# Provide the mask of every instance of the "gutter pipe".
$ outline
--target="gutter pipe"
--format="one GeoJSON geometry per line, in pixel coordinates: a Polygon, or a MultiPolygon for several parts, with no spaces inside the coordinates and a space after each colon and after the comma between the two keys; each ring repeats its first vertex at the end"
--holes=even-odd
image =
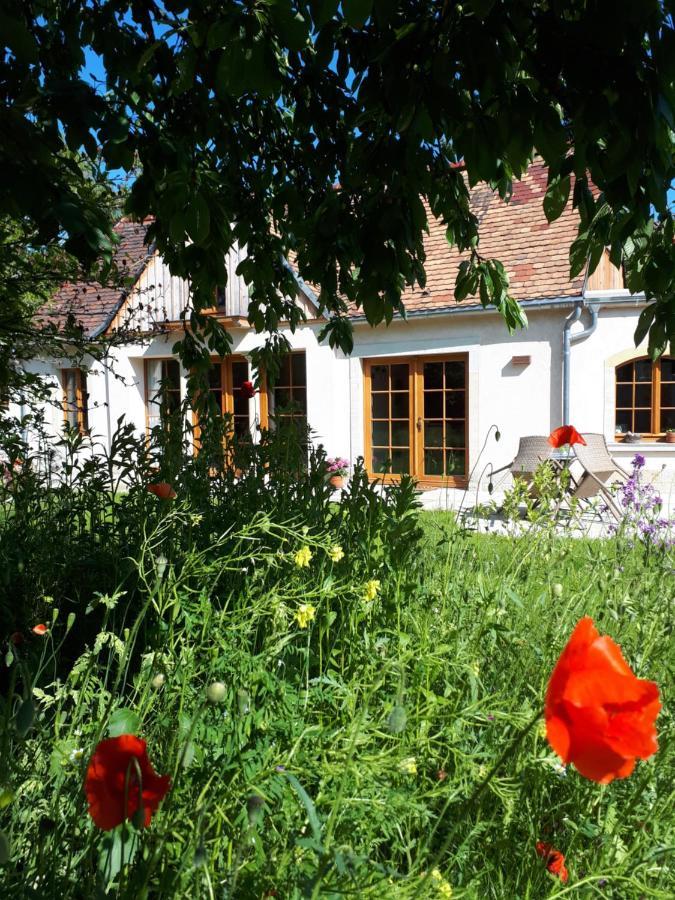
{"type": "Polygon", "coordinates": [[[571,329],[573,323],[580,320],[585,303],[581,300],[576,302],[573,310],[565,319],[563,330],[563,364],[562,369],[563,391],[563,424],[570,425],[570,390],[571,368],[571,345],[587,338],[596,330],[599,312],[599,306],[595,304],[588,307],[591,315],[591,323],[580,332],[572,334],[571,329]]]}

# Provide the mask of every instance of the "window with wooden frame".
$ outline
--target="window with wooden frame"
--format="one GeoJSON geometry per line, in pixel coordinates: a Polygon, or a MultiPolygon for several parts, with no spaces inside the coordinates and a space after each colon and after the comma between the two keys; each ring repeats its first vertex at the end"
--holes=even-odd
{"type": "Polygon", "coordinates": [[[675,357],[664,357],[654,362],[645,357],[626,362],[616,367],[615,408],[616,413],[615,428],[618,440],[628,432],[638,433],[647,439],[659,439],[668,429],[675,428],[675,357]]]}
{"type": "Polygon", "coordinates": [[[252,381],[249,371],[249,363],[245,357],[230,356],[223,359],[212,360],[212,366],[209,372],[209,391],[216,401],[218,407],[223,415],[230,414],[232,418],[234,434],[239,437],[251,436],[251,399],[243,388],[244,382],[252,381]]]}
{"type": "Polygon", "coordinates": [[[273,387],[269,388],[268,395],[269,417],[277,427],[281,428],[292,424],[300,431],[304,431],[307,426],[307,380],[306,355],[304,351],[297,351],[284,356],[281,362],[279,374],[273,387]]]}
{"type": "Polygon", "coordinates": [[[79,368],[67,368],[61,370],[62,392],[62,403],[65,422],[72,428],[76,429],[81,435],[88,431],[88,405],[87,376],[85,371],[79,368]]]}
{"type": "Polygon", "coordinates": [[[159,426],[168,429],[172,421],[180,414],[181,402],[181,373],[179,360],[171,358],[145,359],[146,413],[147,431],[159,426]]]}
{"type": "Polygon", "coordinates": [[[366,360],[364,364],[365,392],[365,437],[366,467],[371,477],[396,478],[403,474],[411,474],[423,483],[466,483],[468,459],[468,358],[466,354],[366,360]]]}

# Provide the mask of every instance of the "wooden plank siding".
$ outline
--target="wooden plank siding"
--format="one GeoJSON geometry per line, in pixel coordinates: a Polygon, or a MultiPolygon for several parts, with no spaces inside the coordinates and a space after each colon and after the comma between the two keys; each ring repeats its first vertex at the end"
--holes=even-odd
{"type": "MultiPolygon", "coordinates": [[[[183,311],[189,316],[190,306],[190,293],[189,284],[186,280],[173,276],[159,254],[154,253],[130,294],[113,319],[109,329],[121,329],[144,333],[168,329],[180,323],[183,311]]],[[[224,298],[214,298],[214,306],[205,311],[237,324],[247,325],[250,297],[247,283],[237,272],[238,265],[246,256],[246,250],[236,245],[230,249],[226,260],[227,282],[224,288],[224,298]]],[[[315,319],[317,308],[299,291],[294,301],[303,309],[308,319],[315,319]]]]}

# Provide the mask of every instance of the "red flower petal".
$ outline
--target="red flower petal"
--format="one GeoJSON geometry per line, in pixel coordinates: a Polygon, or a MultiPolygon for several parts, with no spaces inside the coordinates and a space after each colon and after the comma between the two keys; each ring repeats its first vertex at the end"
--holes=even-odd
{"type": "Polygon", "coordinates": [[[536,845],[536,852],[545,860],[547,869],[551,873],[558,876],[563,883],[566,883],[568,879],[568,871],[564,864],[565,858],[561,852],[552,847],[549,843],[539,841],[536,845]]]}
{"type": "Polygon", "coordinates": [[[148,484],[147,490],[162,500],[175,499],[177,496],[176,492],[170,484],[166,482],[157,482],[159,483],[148,484]]]}
{"type": "Polygon", "coordinates": [[[146,742],[133,735],[126,734],[102,741],[97,745],[89,765],[84,786],[89,806],[89,812],[96,825],[103,830],[110,830],[133,816],[140,804],[144,813],[144,825],[149,826],[153,814],[170,788],[170,777],[156,775],[147,755],[146,742]],[[138,774],[135,759],[141,774],[141,797],[139,798],[138,774]],[[127,802],[125,811],[125,784],[127,789],[127,802]]]}
{"type": "Polygon", "coordinates": [[[552,447],[559,448],[565,445],[573,445],[577,443],[586,445],[586,441],[572,425],[564,425],[553,430],[549,436],[548,440],[552,447]]]}
{"type": "Polygon", "coordinates": [[[41,623],[36,625],[32,628],[32,632],[38,636],[42,636],[46,634],[48,630],[47,626],[41,623]]]}
{"type": "Polygon", "coordinates": [[[591,618],[585,617],[576,626],[552,673],[546,693],[545,713],[548,741],[565,763],[571,762],[583,776],[601,783],[609,783],[615,778],[625,778],[633,771],[636,758],[648,758],[658,749],[655,721],[661,706],[656,683],[635,677],[617,645],[610,637],[599,635],[591,618]]]}
{"type": "Polygon", "coordinates": [[[255,395],[256,391],[252,382],[250,381],[243,381],[240,387],[241,393],[248,399],[252,399],[255,395]]]}

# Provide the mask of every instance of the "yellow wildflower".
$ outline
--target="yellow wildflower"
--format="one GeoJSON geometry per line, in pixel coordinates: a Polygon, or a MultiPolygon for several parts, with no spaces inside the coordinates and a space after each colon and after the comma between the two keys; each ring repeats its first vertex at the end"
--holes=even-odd
{"type": "Polygon", "coordinates": [[[332,562],[336,563],[342,560],[345,555],[343,550],[341,546],[336,544],[332,546],[328,552],[328,555],[332,562]]]}
{"type": "Polygon", "coordinates": [[[303,546],[296,552],[294,557],[295,563],[299,568],[308,567],[312,557],[312,553],[308,546],[303,546]]]}
{"type": "Polygon", "coordinates": [[[435,888],[439,897],[446,898],[452,898],[452,888],[449,882],[445,879],[437,868],[434,868],[430,874],[430,879],[434,888],[435,888]]]}
{"type": "Polygon", "coordinates": [[[310,622],[314,620],[316,615],[316,608],[310,604],[301,604],[294,617],[301,629],[307,628],[310,622]]]}
{"type": "Polygon", "coordinates": [[[399,769],[403,774],[412,775],[417,775],[417,766],[415,757],[409,757],[402,760],[399,764],[399,769]]]}
{"type": "Polygon", "coordinates": [[[538,726],[538,736],[543,740],[547,738],[547,728],[545,720],[541,720],[538,726]]]}
{"type": "Polygon", "coordinates": [[[363,595],[363,600],[367,602],[373,601],[379,593],[381,585],[381,581],[378,579],[370,579],[365,585],[363,595]]]}

